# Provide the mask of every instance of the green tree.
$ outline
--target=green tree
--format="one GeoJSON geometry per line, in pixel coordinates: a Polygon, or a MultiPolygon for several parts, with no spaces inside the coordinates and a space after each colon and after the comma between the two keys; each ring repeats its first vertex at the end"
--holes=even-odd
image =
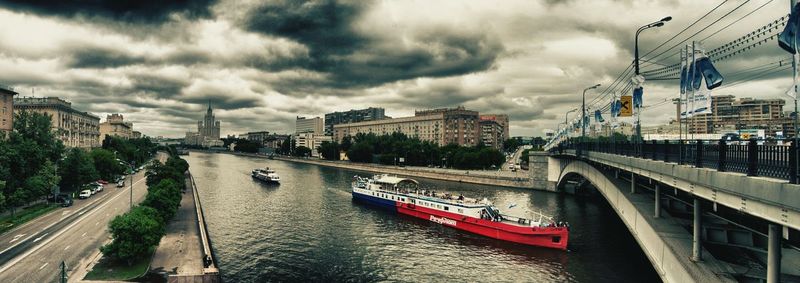
{"type": "Polygon", "coordinates": [[[521,139],[511,138],[506,140],[503,143],[503,148],[505,152],[512,152],[516,150],[521,144],[521,139]]]}
{"type": "Polygon", "coordinates": [[[61,187],[71,191],[75,191],[81,188],[82,185],[97,179],[100,178],[95,168],[91,158],[86,152],[78,148],[73,148],[68,153],[61,166],[61,187]]]}
{"type": "Polygon", "coordinates": [[[339,144],[335,142],[331,142],[325,141],[323,142],[322,142],[318,149],[319,152],[325,160],[339,160],[339,144]]]}
{"type": "Polygon", "coordinates": [[[159,212],[160,218],[167,221],[173,218],[176,213],[181,201],[181,187],[177,182],[171,179],[165,179],[160,181],[157,185],[148,187],[148,193],[145,199],[142,203],[143,206],[151,207],[152,208],[159,212]]]}
{"type": "Polygon", "coordinates": [[[119,175],[125,172],[127,168],[115,159],[114,153],[110,151],[105,149],[98,148],[91,150],[90,155],[94,166],[100,178],[107,180],[111,180],[117,175],[119,175]]]}
{"type": "Polygon", "coordinates": [[[56,172],[55,167],[52,162],[48,160],[45,163],[37,174],[25,180],[23,187],[27,192],[27,197],[26,202],[34,201],[40,197],[46,195],[53,193],[53,188],[60,182],[60,178],[56,172]]]}
{"type": "Polygon", "coordinates": [[[373,148],[368,142],[357,142],[351,146],[350,150],[348,150],[347,155],[349,159],[354,162],[358,162],[367,163],[372,162],[373,148]]]}
{"type": "Polygon", "coordinates": [[[3,193],[2,193],[5,189],[5,181],[0,181],[0,211],[3,211],[5,208],[5,197],[3,193]]]}
{"type": "Polygon", "coordinates": [[[291,137],[288,138],[282,141],[279,149],[279,153],[284,155],[288,155],[291,154],[291,137]]]}
{"type": "Polygon", "coordinates": [[[101,252],[108,258],[126,263],[130,265],[137,260],[151,255],[154,251],[156,246],[165,232],[165,227],[164,222],[159,214],[155,209],[145,206],[138,206],[129,212],[114,218],[109,225],[109,229],[112,236],[112,242],[100,248],[101,252]]]}
{"type": "Polygon", "coordinates": [[[258,152],[259,148],[261,147],[259,143],[257,142],[244,139],[240,139],[236,141],[236,144],[234,148],[235,151],[251,153],[255,153],[258,152]]]}
{"type": "Polygon", "coordinates": [[[310,156],[312,151],[311,150],[310,148],[303,146],[299,146],[294,149],[293,155],[296,156],[301,157],[305,157],[310,156]]]}
{"type": "Polygon", "coordinates": [[[352,140],[351,136],[345,136],[342,140],[340,146],[339,145],[340,150],[345,151],[345,152],[349,150],[352,145],[352,140]]]}
{"type": "Polygon", "coordinates": [[[7,139],[0,139],[0,179],[7,183],[3,191],[8,206],[14,206],[22,204],[28,200],[44,196],[31,192],[27,192],[25,188],[36,188],[35,183],[28,183],[30,178],[38,174],[49,160],[51,164],[58,161],[63,153],[64,147],[51,130],[51,120],[49,115],[35,112],[22,111],[15,114],[13,124],[14,131],[10,133],[7,139]]]}

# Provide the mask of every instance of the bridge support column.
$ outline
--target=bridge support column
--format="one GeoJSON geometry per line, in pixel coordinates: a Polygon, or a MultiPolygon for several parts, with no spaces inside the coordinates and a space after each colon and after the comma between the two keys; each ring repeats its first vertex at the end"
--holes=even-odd
{"type": "Polygon", "coordinates": [[[636,192],[636,177],[634,173],[632,171],[631,174],[631,185],[630,190],[631,194],[635,194],[636,192]]]}
{"type": "Polygon", "coordinates": [[[693,236],[692,259],[694,261],[702,261],[701,239],[701,235],[702,231],[701,226],[702,212],[701,210],[700,199],[694,196],[693,205],[693,236]]]}
{"type": "Polygon", "coordinates": [[[660,185],[657,181],[654,186],[655,186],[655,206],[654,217],[656,218],[660,218],[660,214],[661,206],[660,201],[661,187],[660,185]]]}
{"type": "Polygon", "coordinates": [[[781,268],[781,238],[782,226],[775,224],[769,224],[768,233],[768,251],[767,274],[767,283],[776,283],[780,282],[781,268]]]}

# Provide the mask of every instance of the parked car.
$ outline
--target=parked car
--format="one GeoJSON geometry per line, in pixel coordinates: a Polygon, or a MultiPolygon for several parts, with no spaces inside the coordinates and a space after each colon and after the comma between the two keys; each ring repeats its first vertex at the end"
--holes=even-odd
{"type": "Polygon", "coordinates": [[[68,207],[73,205],[73,201],[71,197],[64,197],[66,198],[62,198],[61,202],[60,202],[62,207],[68,207]]]}
{"type": "Polygon", "coordinates": [[[95,182],[99,184],[104,185],[108,184],[108,181],[107,181],[100,179],[96,181],[95,182]]]}
{"type": "Polygon", "coordinates": [[[92,193],[90,190],[82,190],[79,195],[79,198],[84,199],[91,197],[92,193]]]}
{"type": "Polygon", "coordinates": [[[116,187],[118,187],[119,188],[124,186],[124,180],[121,180],[117,182],[116,187]]]}
{"type": "Polygon", "coordinates": [[[96,193],[97,192],[102,192],[104,188],[102,185],[99,185],[95,186],[96,193]]]}
{"type": "Polygon", "coordinates": [[[97,187],[91,187],[89,190],[91,195],[95,195],[97,192],[97,187]]]}

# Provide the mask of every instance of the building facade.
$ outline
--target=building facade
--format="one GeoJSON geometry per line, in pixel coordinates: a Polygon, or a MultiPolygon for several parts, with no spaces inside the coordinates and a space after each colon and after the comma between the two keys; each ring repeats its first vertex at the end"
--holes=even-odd
{"type": "MultiPolygon", "coordinates": [[[[689,133],[700,134],[723,134],[746,130],[764,130],[767,136],[774,136],[781,131],[785,137],[794,136],[793,120],[782,110],[786,102],[782,99],[763,99],[745,98],[737,99],[731,95],[712,96],[711,113],[696,115],[692,117],[681,119],[683,127],[687,127],[689,133]]],[[[680,119],[680,106],[676,102],[677,119],[680,119]]]]}
{"type": "Polygon", "coordinates": [[[202,140],[200,134],[197,132],[186,132],[185,135],[184,140],[184,144],[187,145],[193,146],[197,146],[201,145],[202,140]]]}
{"type": "Polygon", "coordinates": [[[308,133],[312,133],[316,135],[323,135],[324,131],[323,130],[323,122],[321,117],[308,118],[297,116],[296,121],[296,129],[295,134],[308,133]]]}
{"type": "Polygon", "coordinates": [[[105,140],[106,136],[115,136],[127,139],[133,137],[133,129],[132,131],[133,123],[125,122],[123,115],[114,113],[116,114],[107,115],[106,121],[100,124],[99,128],[100,132],[100,136],[99,140],[100,144],[105,140]]]}
{"type": "Polygon", "coordinates": [[[464,109],[463,107],[449,109],[445,108],[420,111],[416,111],[414,116],[410,117],[396,118],[334,125],[333,139],[340,143],[345,136],[354,136],[360,133],[373,133],[377,135],[386,135],[397,132],[402,133],[410,137],[443,145],[453,143],[466,146],[476,146],[480,139],[480,129],[478,112],[464,109]]]}
{"type": "Polygon", "coordinates": [[[510,138],[509,125],[509,119],[508,115],[504,114],[483,114],[479,116],[481,120],[491,120],[495,121],[503,128],[502,137],[502,141],[504,141],[510,138]]]}
{"type": "Polygon", "coordinates": [[[22,97],[13,99],[14,112],[27,111],[37,112],[46,114],[51,117],[52,128],[58,138],[68,147],[91,148],[100,146],[99,139],[100,134],[99,125],[100,118],[90,113],[77,110],[72,107],[71,102],[55,97],[22,97]]]}
{"type": "Polygon", "coordinates": [[[5,136],[13,130],[13,121],[14,99],[14,95],[18,94],[13,88],[1,85],[0,86],[0,137],[5,136]]]}
{"type": "Polygon", "coordinates": [[[324,129],[325,135],[332,136],[334,129],[334,125],[379,120],[390,118],[385,115],[385,108],[379,108],[371,107],[366,109],[351,110],[342,112],[327,113],[324,117],[324,129]]]}
{"type": "Polygon", "coordinates": [[[216,121],[210,102],[203,120],[198,122],[198,133],[201,139],[206,140],[220,140],[221,121],[216,121]]]}
{"type": "Polygon", "coordinates": [[[331,142],[333,137],[324,135],[319,135],[312,133],[301,133],[292,137],[295,139],[295,146],[298,147],[303,146],[311,149],[311,156],[315,157],[319,157],[318,148],[324,141],[331,142]]]}
{"type": "Polygon", "coordinates": [[[496,120],[485,120],[481,119],[479,123],[480,123],[481,133],[481,140],[484,144],[486,146],[494,148],[500,150],[503,148],[504,136],[504,129],[502,125],[496,120]]]}

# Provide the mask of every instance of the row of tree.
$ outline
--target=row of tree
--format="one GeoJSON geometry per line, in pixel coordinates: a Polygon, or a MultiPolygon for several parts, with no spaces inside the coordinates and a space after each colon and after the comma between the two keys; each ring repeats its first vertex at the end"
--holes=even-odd
{"type": "Polygon", "coordinates": [[[184,173],[188,170],[189,166],[187,162],[176,155],[172,155],[165,164],[155,160],[152,165],[148,166],[146,174],[147,178],[148,192],[144,201],[129,212],[116,217],[110,222],[109,227],[112,237],[112,242],[100,248],[104,255],[109,259],[130,265],[139,260],[149,256],[153,253],[161,238],[165,233],[167,223],[176,215],[182,196],[182,191],[186,186],[184,173]]]}
{"type": "Polygon", "coordinates": [[[147,138],[133,139],[124,139],[112,136],[103,141],[103,148],[89,150],[74,148],[68,150],[59,138],[60,132],[51,130],[51,115],[35,112],[22,111],[14,114],[13,129],[7,136],[0,137],[0,196],[0,210],[19,207],[52,194],[57,184],[63,192],[73,192],[79,190],[83,184],[99,179],[109,180],[128,169],[126,164],[133,163],[141,164],[151,156],[157,147],[147,138]]]}
{"type": "Polygon", "coordinates": [[[441,147],[436,143],[408,137],[404,134],[400,133],[379,136],[371,133],[367,134],[359,133],[353,138],[345,137],[341,143],[331,142],[323,142],[318,149],[323,158],[330,160],[339,160],[339,152],[345,151],[349,159],[354,162],[369,163],[377,163],[389,165],[401,164],[415,166],[441,166],[462,169],[488,169],[499,166],[505,161],[504,154],[494,148],[486,147],[481,143],[471,147],[452,144],[441,147]]]}

